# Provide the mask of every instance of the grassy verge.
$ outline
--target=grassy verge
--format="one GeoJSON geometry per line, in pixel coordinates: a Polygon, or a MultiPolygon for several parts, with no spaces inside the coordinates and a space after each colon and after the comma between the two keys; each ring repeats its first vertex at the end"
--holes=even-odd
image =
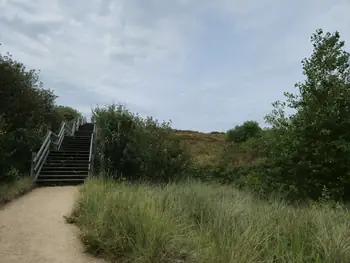
{"type": "Polygon", "coordinates": [[[345,208],[332,209],[322,206],[315,206],[307,208],[293,208],[280,201],[266,203],[255,200],[250,196],[233,188],[199,183],[191,183],[180,185],[169,185],[164,187],[118,184],[106,181],[89,181],[83,187],[75,210],[69,219],[80,226],[82,233],[81,237],[88,251],[95,255],[102,255],[112,261],[145,263],[150,262],[204,262],[208,263],[285,262],[350,262],[350,215],[345,208]]]}
{"type": "Polygon", "coordinates": [[[0,206],[4,205],[4,204],[9,202],[18,197],[21,196],[31,190],[33,186],[31,177],[25,177],[18,180],[11,184],[0,185],[0,206]]]}

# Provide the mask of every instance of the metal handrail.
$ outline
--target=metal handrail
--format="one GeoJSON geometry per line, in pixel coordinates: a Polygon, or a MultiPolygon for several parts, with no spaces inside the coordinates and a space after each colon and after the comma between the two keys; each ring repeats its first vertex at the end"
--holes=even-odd
{"type": "Polygon", "coordinates": [[[56,136],[57,140],[57,142],[55,143],[57,147],[57,149],[60,149],[62,143],[65,135],[67,132],[71,135],[73,136],[74,134],[71,128],[64,122],[62,122],[62,125],[60,131],[58,135],[54,134],[56,136]]]}
{"type": "Polygon", "coordinates": [[[51,133],[52,133],[50,129],[50,132],[49,130],[44,141],[41,147],[36,155],[36,156],[33,161],[34,162],[36,162],[39,158],[43,151],[46,146],[46,144],[50,141],[51,133]]]}
{"type": "Polygon", "coordinates": [[[94,157],[93,150],[95,138],[96,125],[94,122],[94,127],[91,135],[90,144],[89,162],[89,176],[91,176],[93,172],[94,157]]]}
{"type": "Polygon", "coordinates": [[[80,126],[83,124],[87,122],[85,117],[80,117],[76,119],[73,123],[72,129],[71,129],[73,134],[79,129],[79,125],[80,126]]]}
{"type": "Polygon", "coordinates": [[[93,131],[91,135],[90,145],[89,156],[89,164],[88,166],[89,176],[92,176],[94,167],[94,154],[95,142],[94,144],[96,137],[96,129],[97,131],[96,123],[94,123],[93,126],[93,131]]]}
{"type": "Polygon", "coordinates": [[[83,117],[78,117],[74,122],[76,129],[72,129],[68,126],[66,122],[62,122],[60,130],[58,134],[58,135],[49,130],[42,145],[37,153],[33,152],[32,155],[31,172],[31,176],[33,180],[33,182],[35,182],[45,162],[50,151],[51,145],[54,145],[56,150],[59,150],[63,141],[64,137],[67,133],[73,136],[75,132],[79,127],[81,125],[85,123],[86,119],[83,117]],[[56,140],[52,140],[52,136],[53,136],[57,139],[56,140]]]}
{"type": "Polygon", "coordinates": [[[92,155],[93,141],[94,135],[92,132],[90,143],[89,158],[89,166],[88,164],[89,175],[91,172],[91,167],[92,155]]]}

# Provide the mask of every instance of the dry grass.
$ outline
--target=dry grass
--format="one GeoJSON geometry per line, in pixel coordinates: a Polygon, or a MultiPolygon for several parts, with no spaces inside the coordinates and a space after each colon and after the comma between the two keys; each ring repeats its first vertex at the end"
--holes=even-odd
{"type": "Polygon", "coordinates": [[[248,194],[239,191],[231,186],[227,187],[198,183],[174,184],[163,187],[153,186],[119,184],[108,181],[88,181],[81,190],[79,201],[72,219],[82,228],[82,239],[90,253],[103,256],[113,262],[132,263],[182,263],[186,262],[207,263],[252,263],[256,262],[301,263],[311,262],[320,263],[348,263],[350,259],[350,215],[346,208],[340,207],[333,209],[325,205],[321,205],[304,208],[292,208],[282,201],[263,202],[254,199],[248,194]]]}
{"type": "Polygon", "coordinates": [[[30,191],[33,187],[32,178],[28,176],[20,179],[11,184],[0,185],[0,206],[5,204],[22,195],[30,191]]]}
{"type": "Polygon", "coordinates": [[[226,144],[225,138],[225,134],[218,134],[204,133],[193,131],[176,130],[175,134],[182,140],[183,144],[187,146],[193,156],[195,161],[200,164],[211,164],[215,163],[218,159],[218,157],[222,152],[226,144]]]}
{"type": "Polygon", "coordinates": [[[176,130],[175,133],[185,146],[187,147],[194,158],[195,162],[200,165],[215,165],[219,163],[232,164],[243,164],[252,163],[260,160],[256,154],[256,150],[249,144],[249,142],[233,145],[225,139],[225,133],[203,133],[195,131],[183,130],[176,130]]]}

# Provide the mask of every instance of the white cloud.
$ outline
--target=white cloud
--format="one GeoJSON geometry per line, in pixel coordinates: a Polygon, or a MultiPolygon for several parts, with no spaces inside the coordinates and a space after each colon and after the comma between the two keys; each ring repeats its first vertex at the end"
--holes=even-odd
{"type": "Polygon", "coordinates": [[[332,31],[339,30],[343,39],[349,42],[350,4],[347,0],[278,1],[274,0],[261,1],[245,0],[183,0],[175,1],[153,0],[101,0],[79,1],[57,0],[1,0],[0,5],[0,40],[3,44],[0,50],[12,52],[15,58],[31,67],[40,68],[45,85],[54,89],[59,96],[59,103],[74,106],[87,113],[91,106],[116,101],[127,102],[133,110],[163,119],[172,118],[175,127],[208,131],[226,129],[249,118],[261,121],[264,114],[271,109],[270,102],[280,98],[283,91],[293,90],[293,84],[302,78],[300,60],[309,55],[311,48],[308,37],[319,27],[332,31]]]}

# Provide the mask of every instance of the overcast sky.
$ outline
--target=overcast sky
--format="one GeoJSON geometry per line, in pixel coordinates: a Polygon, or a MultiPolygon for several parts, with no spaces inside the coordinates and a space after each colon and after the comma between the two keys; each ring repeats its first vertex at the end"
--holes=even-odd
{"type": "Polygon", "coordinates": [[[161,120],[172,119],[174,128],[204,131],[225,130],[246,120],[255,120],[263,124],[263,116],[272,110],[271,102],[283,98],[283,91],[293,91],[295,83],[303,79],[300,61],[311,53],[310,35],[319,27],[327,31],[339,31],[343,40],[350,43],[350,0],[152,0],[0,0],[0,52],[10,51],[15,58],[29,67],[41,70],[41,78],[47,88],[52,88],[59,97],[57,103],[72,106],[89,115],[91,107],[114,102],[126,103],[132,111],[145,115],[151,115],[161,120]]]}

